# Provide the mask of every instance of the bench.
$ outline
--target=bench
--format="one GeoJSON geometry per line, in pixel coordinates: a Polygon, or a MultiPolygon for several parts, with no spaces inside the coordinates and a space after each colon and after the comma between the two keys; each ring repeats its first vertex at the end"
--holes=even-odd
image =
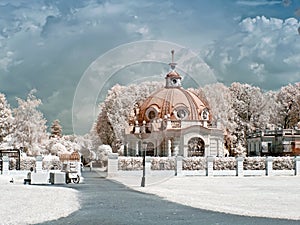
{"type": "Polygon", "coordinates": [[[25,178],[24,181],[24,185],[28,184],[26,183],[31,184],[31,179],[25,178]]]}

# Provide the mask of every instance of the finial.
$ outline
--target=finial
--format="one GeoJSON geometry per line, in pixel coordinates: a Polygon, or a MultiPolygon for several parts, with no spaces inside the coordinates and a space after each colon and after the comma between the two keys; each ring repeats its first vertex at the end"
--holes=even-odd
{"type": "Polygon", "coordinates": [[[174,55],[175,51],[173,50],[171,50],[172,58],[172,62],[168,64],[170,65],[172,70],[174,70],[177,64],[174,62],[174,55]]]}
{"type": "Polygon", "coordinates": [[[174,63],[174,55],[175,51],[173,50],[171,50],[172,58],[172,63],[174,63]]]}

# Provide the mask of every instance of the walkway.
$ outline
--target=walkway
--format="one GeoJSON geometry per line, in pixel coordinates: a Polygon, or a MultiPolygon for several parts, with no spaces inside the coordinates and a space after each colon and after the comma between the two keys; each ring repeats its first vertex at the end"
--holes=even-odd
{"type": "Polygon", "coordinates": [[[83,184],[69,186],[76,189],[80,192],[81,209],[65,218],[53,221],[42,223],[43,224],[63,225],[67,224],[106,225],[125,225],[152,224],[173,225],[177,224],[230,225],[295,225],[299,225],[299,221],[273,219],[253,217],[247,217],[197,209],[188,206],[172,203],[154,195],[142,193],[131,189],[118,182],[102,178],[95,172],[83,172],[84,182],[83,184]]]}

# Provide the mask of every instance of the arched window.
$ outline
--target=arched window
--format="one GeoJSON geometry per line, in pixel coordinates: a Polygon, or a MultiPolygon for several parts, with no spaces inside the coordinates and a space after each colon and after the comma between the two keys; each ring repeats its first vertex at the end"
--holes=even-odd
{"type": "Polygon", "coordinates": [[[153,120],[158,117],[158,111],[157,107],[153,106],[149,107],[146,111],[146,113],[145,113],[148,120],[153,120]]]}
{"type": "Polygon", "coordinates": [[[184,120],[188,117],[189,113],[188,109],[185,107],[177,107],[174,111],[174,113],[175,117],[179,120],[184,120]]]}
{"type": "Polygon", "coordinates": [[[205,149],[205,145],[204,141],[201,138],[197,137],[193,137],[195,138],[191,138],[188,142],[188,155],[189,157],[194,156],[204,156],[205,149]]]}

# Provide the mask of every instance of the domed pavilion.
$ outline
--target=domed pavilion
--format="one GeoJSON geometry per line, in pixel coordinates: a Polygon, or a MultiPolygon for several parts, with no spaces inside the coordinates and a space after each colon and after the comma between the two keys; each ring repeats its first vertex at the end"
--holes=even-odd
{"type": "Polygon", "coordinates": [[[165,87],[151,94],[144,102],[140,104],[136,112],[134,125],[128,127],[125,131],[125,139],[124,154],[128,156],[137,156],[142,155],[142,143],[146,143],[147,156],[182,156],[186,157],[197,156],[223,156],[223,130],[211,126],[211,120],[212,118],[209,106],[202,100],[192,92],[184,89],[181,84],[182,76],[175,70],[176,64],[174,61],[174,51],[172,51],[172,57],[171,70],[165,77],[166,82],[165,87]]]}

